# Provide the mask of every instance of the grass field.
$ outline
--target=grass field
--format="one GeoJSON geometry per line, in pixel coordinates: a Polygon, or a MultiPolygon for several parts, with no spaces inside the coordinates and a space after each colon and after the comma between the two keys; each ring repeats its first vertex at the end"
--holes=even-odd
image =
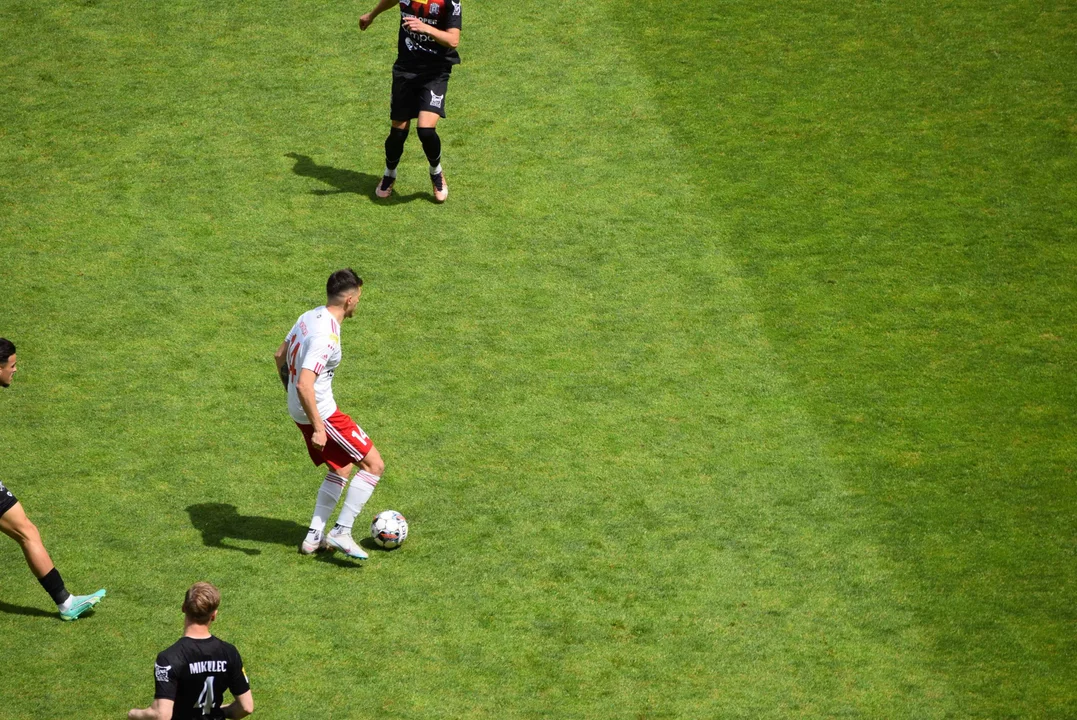
{"type": "Polygon", "coordinates": [[[463,38],[441,128],[450,201],[435,206],[413,131],[392,202],[375,202],[395,45],[394,12],[359,34],[360,4],[0,0],[0,334],[17,343],[20,372],[1,396],[0,477],[23,501],[72,591],[110,593],[93,616],[62,624],[11,541],[0,541],[0,719],[118,717],[152,699],[152,658],[181,634],[181,595],[194,580],[212,580],[225,595],[216,632],[241,648],[261,718],[1077,718],[1077,10],[1070,2],[616,3],[499,5],[465,0],[463,38]],[[407,546],[362,563],[296,554],[320,481],[286,412],[271,355],[298,314],[321,302],[327,273],[350,264],[367,282],[357,318],[346,323],[335,395],[380,447],[388,469],[360,523],[391,506],[412,522],[407,546]]]}

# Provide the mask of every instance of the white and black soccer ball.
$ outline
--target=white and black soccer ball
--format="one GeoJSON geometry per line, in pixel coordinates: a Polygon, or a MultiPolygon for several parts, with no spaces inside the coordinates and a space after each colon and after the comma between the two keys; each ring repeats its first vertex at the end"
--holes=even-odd
{"type": "Polygon", "coordinates": [[[374,519],[371,525],[371,537],[378,546],[387,549],[393,549],[398,547],[406,540],[408,533],[408,523],[401,513],[391,510],[387,510],[378,514],[374,519]]]}

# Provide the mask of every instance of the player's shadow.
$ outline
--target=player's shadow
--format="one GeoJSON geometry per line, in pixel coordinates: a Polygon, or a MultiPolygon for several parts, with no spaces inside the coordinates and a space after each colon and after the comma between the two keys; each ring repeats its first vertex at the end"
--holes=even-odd
{"type": "MultiPolygon", "coordinates": [[[[261,550],[225,543],[226,539],[251,541],[284,545],[295,550],[307,532],[308,528],[296,522],[265,517],[240,515],[234,505],[219,503],[205,503],[188,506],[186,509],[190,516],[192,525],[201,533],[204,546],[238,551],[250,555],[260,555],[261,550]]],[[[355,563],[341,559],[332,553],[325,552],[316,554],[318,559],[338,565],[354,567],[355,563]]]]}
{"type": "MultiPolygon", "coordinates": [[[[316,164],[311,157],[292,152],[285,155],[295,161],[292,171],[298,175],[319,180],[334,189],[315,189],[310,192],[316,195],[329,195],[351,193],[376,199],[375,192],[381,176],[316,164]]],[[[406,196],[395,191],[388,199],[377,198],[377,202],[387,204],[397,204],[409,202],[427,196],[432,199],[432,193],[414,193],[406,196]]]]}
{"type": "Polygon", "coordinates": [[[15,605],[6,602],[0,601],[0,612],[35,617],[46,617],[60,620],[58,612],[54,611],[50,612],[38,608],[15,605]]]}

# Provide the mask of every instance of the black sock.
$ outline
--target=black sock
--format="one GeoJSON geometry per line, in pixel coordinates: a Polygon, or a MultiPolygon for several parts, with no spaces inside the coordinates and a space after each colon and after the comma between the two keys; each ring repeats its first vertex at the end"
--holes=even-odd
{"type": "Polygon", "coordinates": [[[421,142],[431,168],[435,168],[440,164],[441,156],[441,142],[439,137],[435,128],[418,128],[417,133],[421,142]]]}
{"type": "Polygon", "coordinates": [[[39,578],[39,582],[57,605],[60,605],[67,600],[70,594],[66,589],[65,585],[57,569],[55,567],[42,578],[39,578]]]}
{"type": "Polygon", "coordinates": [[[391,128],[390,132],[385,142],[386,166],[389,170],[395,170],[399,163],[402,155],[405,142],[409,131],[408,128],[401,129],[391,128]]]}

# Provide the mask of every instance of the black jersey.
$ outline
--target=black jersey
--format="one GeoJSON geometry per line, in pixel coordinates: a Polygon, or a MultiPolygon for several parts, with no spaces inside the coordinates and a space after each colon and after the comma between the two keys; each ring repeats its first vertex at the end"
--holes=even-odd
{"type": "Polygon", "coordinates": [[[248,691],[250,687],[237,649],[229,643],[212,636],[202,639],[183,637],[157,656],[155,663],[155,699],[172,699],[174,703],[173,720],[190,720],[207,717],[221,717],[219,710],[225,690],[230,690],[234,698],[248,691]]]}
{"type": "Polygon", "coordinates": [[[398,40],[398,55],[395,66],[413,72],[420,72],[428,70],[451,69],[452,65],[460,63],[460,57],[456,49],[437,44],[429,35],[410,32],[404,26],[404,20],[410,17],[416,17],[425,23],[441,30],[458,29],[462,27],[461,0],[400,0],[401,22],[398,40]]]}

